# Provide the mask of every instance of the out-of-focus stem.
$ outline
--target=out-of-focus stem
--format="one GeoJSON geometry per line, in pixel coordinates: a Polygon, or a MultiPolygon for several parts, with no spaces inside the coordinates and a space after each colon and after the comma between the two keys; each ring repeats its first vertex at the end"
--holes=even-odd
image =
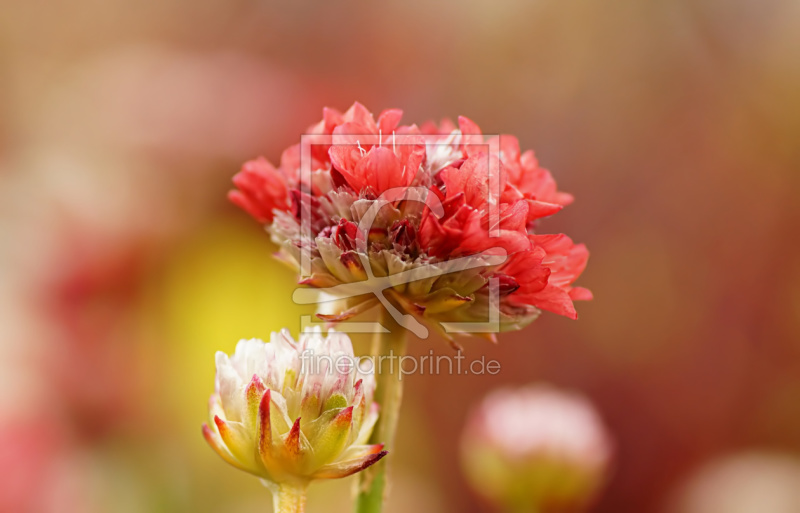
{"type": "MultiPolygon", "coordinates": [[[[404,356],[406,351],[406,329],[398,325],[388,313],[382,310],[380,322],[390,333],[376,333],[373,339],[372,354],[375,359],[375,368],[377,384],[375,399],[380,406],[380,415],[370,440],[372,444],[383,443],[391,455],[393,448],[395,435],[402,399],[402,375],[400,367],[401,362],[400,357],[404,356]]],[[[356,513],[381,513],[386,494],[388,458],[384,459],[359,474],[359,486],[356,498],[356,513]]]]}
{"type": "Polygon", "coordinates": [[[277,489],[273,494],[274,513],[305,513],[307,484],[280,484],[277,489]]]}

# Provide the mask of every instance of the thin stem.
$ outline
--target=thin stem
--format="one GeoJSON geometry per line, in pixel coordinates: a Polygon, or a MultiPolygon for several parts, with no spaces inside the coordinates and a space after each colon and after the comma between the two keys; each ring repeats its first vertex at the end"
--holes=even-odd
{"type": "Polygon", "coordinates": [[[277,490],[273,490],[273,509],[274,513],[305,513],[307,484],[292,484],[284,483],[277,486],[277,490]]]}
{"type": "MultiPolygon", "coordinates": [[[[372,354],[376,359],[375,364],[377,384],[375,399],[380,405],[380,417],[369,442],[373,444],[383,443],[390,454],[393,449],[394,441],[402,400],[403,388],[400,357],[404,356],[406,351],[406,330],[397,324],[385,310],[381,310],[380,323],[390,331],[390,333],[376,333],[373,339],[372,354]],[[380,358],[383,356],[391,356],[391,358],[380,358]]],[[[359,485],[356,506],[356,513],[381,513],[386,492],[387,458],[384,459],[359,474],[359,485]]]]}

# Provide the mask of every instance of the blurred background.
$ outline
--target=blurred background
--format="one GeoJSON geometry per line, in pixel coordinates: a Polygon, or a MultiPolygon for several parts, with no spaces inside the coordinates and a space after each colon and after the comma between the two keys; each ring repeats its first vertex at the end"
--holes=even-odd
{"type": "MultiPolygon", "coordinates": [[[[225,200],[231,177],[245,160],[262,154],[272,161],[330,106],[346,110],[356,99],[375,112],[392,106],[404,109],[406,123],[467,115],[487,133],[515,133],[577,202],[541,226],[544,232],[566,232],[591,249],[590,265],[578,284],[593,289],[596,300],[578,305],[580,321],[545,315],[523,332],[503,335],[499,346],[476,340],[464,344],[469,357],[487,356],[503,364],[498,376],[410,376],[394,467],[393,512],[490,512],[470,490],[458,469],[458,437],[469,408],[495,386],[543,381],[582,392],[592,399],[617,443],[615,473],[594,511],[603,513],[672,511],[713,462],[741,453],[768,453],[794,470],[785,489],[798,489],[794,456],[800,453],[800,131],[800,3],[793,0],[584,0],[395,2],[227,0],[0,2],[0,430],[0,512],[269,512],[269,493],[256,481],[223,464],[199,434],[213,382],[215,350],[231,351],[239,338],[261,336],[286,325],[296,334],[301,310],[289,302],[293,274],[271,260],[272,247],[260,226],[225,200]]],[[[349,512],[350,479],[313,486],[309,511],[349,512]]],[[[449,345],[435,339],[410,343],[412,354],[450,353],[449,345]]],[[[717,494],[727,495],[750,479],[715,479],[717,494]]],[[[761,469],[744,455],[737,469],[761,469]]]]}

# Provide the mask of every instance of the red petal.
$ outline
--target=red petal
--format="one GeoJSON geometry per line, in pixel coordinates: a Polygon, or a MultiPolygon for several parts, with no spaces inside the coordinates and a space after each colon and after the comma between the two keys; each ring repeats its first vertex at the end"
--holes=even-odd
{"type": "Polygon", "coordinates": [[[215,435],[212,429],[205,423],[202,426],[202,432],[205,439],[215,452],[222,457],[224,461],[238,468],[249,472],[249,470],[236,460],[225,446],[221,444],[219,439],[215,435]]]}
{"type": "Polygon", "coordinates": [[[379,461],[388,454],[388,451],[380,451],[376,453],[368,455],[362,458],[350,461],[342,462],[338,464],[323,466],[313,477],[319,479],[341,478],[349,476],[365,469],[379,461]]]}
{"type": "Polygon", "coordinates": [[[479,153],[486,153],[487,149],[484,143],[482,133],[478,125],[471,120],[463,116],[459,116],[458,121],[460,130],[462,134],[462,143],[467,156],[477,155],[479,153]]]}
{"type": "Polygon", "coordinates": [[[265,223],[272,220],[274,209],[288,210],[289,203],[288,186],[287,181],[283,174],[277,170],[264,157],[244,163],[241,171],[233,177],[233,183],[240,190],[229,193],[229,199],[249,213],[260,222],[265,223]]]}
{"type": "Polygon", "coordinates": [[[297,418],[290,431],[285,441],[285,445],[288,451],[292,455],[299,455],[301,451],[300,442],[300,418],[297,418]]]}
{"type": "Polygon", "coordinates": [[[563,289],[549,284],[547,287],[535,295],[533,305],[541,309],[545,310],[568,317],[574,320],[577,319],[577,314],[572,301],[567,292],[563,289]]]}
{"type": "Polygon", "coordinates": [[[339,426],[346,426],[350,424],[352,420],[354,406],[350,406],[340,411],[332,420],[332,424],[333,423],[339,426]]]}
{"type": "Polygon", "coordinates": [[[463,192],[466,203],[474,208],[481,208],[486,204],[488,196],[489,171],[488,164],[486,157],[482,158],[475,158],[467,159],[460,168],[449,167],[441,171],[439,175],[444,183],[446,188],[447,197],[450,198],[463,192]]]}
{"type": "Polygon", "coordinates": [[[527,218],[528,222],[544,217],[552,215],[560,211],[563,207],[562,205],[533,200],[528,200],[528,206],[529,206],[527,218]]]}
{"type": "Polygon", "coordinates": [[[323,108],[323,118],[324,134],[332,134],[332,133],[336,126],[344,123],[343,116],[337,109],[327,108],[323,108]]]}
{"type": "Polygon", "coordinates": [[[570,298],[574,301],[580,300],[584,301],[593,300],[593,293],[588,289],[581,287],[574,287],[569,292],[570,298]]]}
{"type": "Polygon", "coordinates": [[[384,137],[391,134],[396,128],[403,114],[403,111],[399,109],[386,109],[380,115],[377,123],[379,129],[384,137]]]}
{"type": "Polygon", "coordinates": [[[377,133],[377,127],[373,115],[365,106],[358,102],[355,102],[343,116],[343,119],[346,123],[351,122],[359,124],[369,129],[369,132],[361,132],[364,133],[377,133]]]}
{"type": "Polygon", "coordinates": [[[258,451],[261,456],[262,460],[270,456],[272,444],[271,417],[270,418],[271,399],[271,392],[268,388],[262,397],[259,409],[258,444],[258,451]]]}
{"type": "Polygon", "coordinates": [[[371,187],[378,196],[390,188],[409,185],[403,182],[403,169],[398,158],[392,150],[386,147],[378,147],[372,149],[358,164],[353,173],[355,180],[359,183],[363,183],[371,187]]]}
{"type": "Polygon", "coordinates": [[[503,154],[503,162],[517,162],[520,158],[520,148],[518,139],[514,136],[504,134],[500,135],[499,146],[503,154]]]}

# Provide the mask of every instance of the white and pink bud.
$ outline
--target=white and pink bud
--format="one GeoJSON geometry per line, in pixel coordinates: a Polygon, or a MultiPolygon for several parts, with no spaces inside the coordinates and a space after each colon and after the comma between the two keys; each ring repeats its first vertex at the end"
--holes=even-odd
{"type": "Polygon", "coordinates": [[[489,394],[471,413],[462,438],[461,452],[464,472],[476,491],[490,502],[512,511],[528,511],[540,513],[585,511],[605,483],[612,457],[612,444],[600,417],[586,398],[542,385],[532,385],[517,389],[501,389],[489,394]]]}
{"type": "Polygon", "coordinates": [[[270,342],[253,339],[240,341],[232,357],[218,351],[216,358],[216,388],[209,405],[210,422],[203,425],[203,434],[210,445],[227,463],[261,478],[269,485],[304,485],[313,480],[345,477],[366,468],[384,456],[383,445],[367,445],[378,415],[378,405],[372,402],[375,385],[374,376],[360,373],[349,338],[345,334],[332,332],[325,336],[318,332],[302,334],[298,341],[293,340],[287,330],[272,334],[270,342]]]}

